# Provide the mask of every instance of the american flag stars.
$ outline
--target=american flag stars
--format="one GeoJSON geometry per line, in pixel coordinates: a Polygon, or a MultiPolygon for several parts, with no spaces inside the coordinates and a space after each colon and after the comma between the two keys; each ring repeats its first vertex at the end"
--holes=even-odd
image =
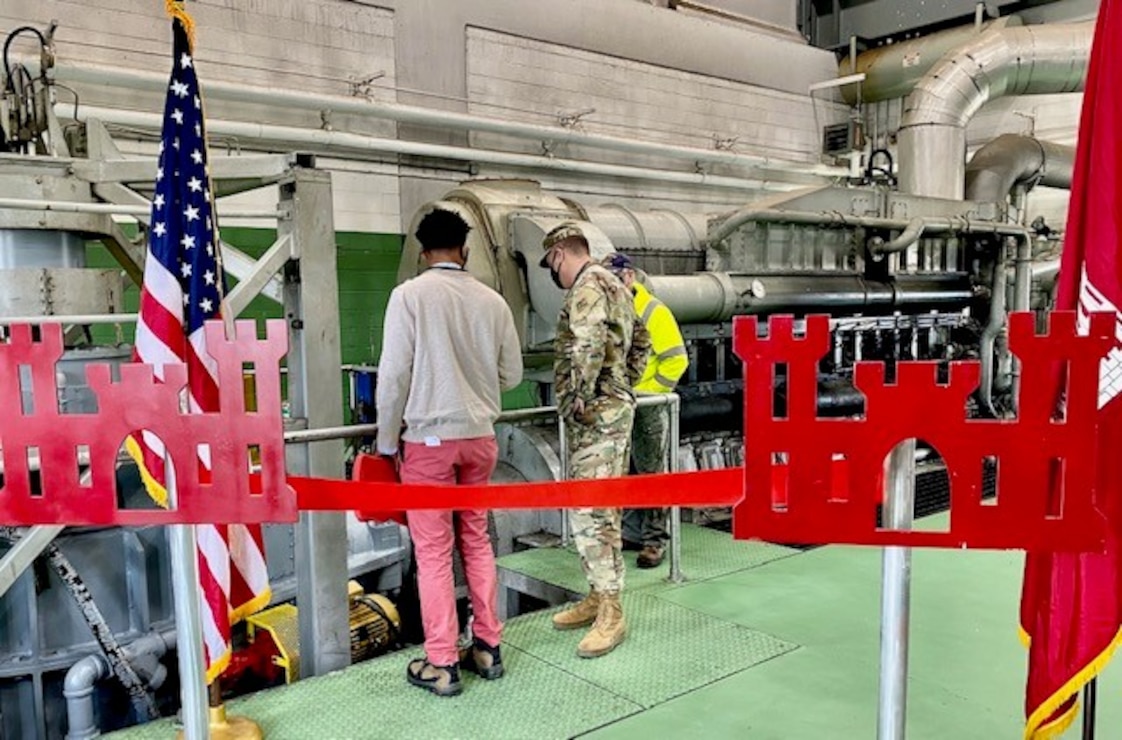
{"type": "Polygon", "coordinates": [[[188,336],[200,330],[204,321],[217,315],[221,296],[221,273],[215,254],[215,238],[207,173],[202,108],[192,55],[186,53],[177,54],[165,111],[166,124],[161,142],[155,193],[152,200],[153,216],[150,244],[152,256],[170,273],[182,294],[164,305],[176,306],[182,302],[183,310],[179,317],[188,336]]]}

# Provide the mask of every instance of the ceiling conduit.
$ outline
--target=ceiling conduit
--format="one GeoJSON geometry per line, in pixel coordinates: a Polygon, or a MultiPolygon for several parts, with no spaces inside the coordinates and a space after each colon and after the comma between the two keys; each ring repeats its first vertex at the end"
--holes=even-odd
{"type": "Polygon", "coordinates": [[[907,100],[899,133],[900,191],[911,194],[960,200],[964,197],[966,127],[971,118],[986,102],[1007,95],[1077,92],[1082,91],[1094,28],[1092,22],[1018,27],[987,31],[968,44],[947,54],[918,84],[907,100]]]}
{"type": "MultiPolygon", "coordinates": [[[[313,111],[328,115],[336,114],[469,131],[500,134],[558,145],[584,146],[637,155],[644,155],[688,161],[697,169],[700,163],[748,168],[764,179],[802,184],[821,184],[822,180],[845,175],[845,169],[820,164],[792,161],[761,154],[673,145],[662,142],[590,133],[557,125],[547,125],[483,116],[478,114],[421,107],[357,97],[345,97],[256,86],[214,80],[207,83],[205,93],[208,99],[269,106],[280,109],[313,111]]],[[[73,85],[93,85],[164,93],[167,86],[166,75],[135,70],[96,65],[58,62],[52,70],[56,80],[73,85]]],[[[28,66],[37,69],[35,60],[26,59],[28,66]]]]}

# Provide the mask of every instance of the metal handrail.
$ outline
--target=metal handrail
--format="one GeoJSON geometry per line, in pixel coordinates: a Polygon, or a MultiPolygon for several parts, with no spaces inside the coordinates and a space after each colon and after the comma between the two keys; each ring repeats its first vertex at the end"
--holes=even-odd
{"type": "MultiPolygon", "coordinates": [[[[376,435],[378,428],[377,422],[302,430],[291,430],[284,433],[284,442],[292,444],[347,439],[376,435]]],[[[502,411],[497,418],[495,423],[513,423],[553,417],[557,415],[557,405],[544,406],[502,411]]],[[[679,397],[673,393],[642,395],[637,398],[637,406],[674,405],[679,397]]]]}
{"type": "MultiPolygon", "coordinates": [[[[285,444],[302,444],[377,435],[378,426],[375,422],[305,430],[291,430],[284,433],[285,444]]],[[[499,414],[495,423],[513,423],[554,417],[558,425],[562,479],[568,479],[568,448],[565,430],[565,422],[556,405],[552,405],[504,411],[499,414]]],[[[666,405],[670,407],[670,437],[667,451],[669,472],[679,472],[678,450],[680,443],[680,422],[681,398],[676,392],[637,396],[637,406],[657,406],[666,405]]],[[[669,580],[676,583],[682,581],[680,537],[681,528],[680,507],[675,506],[670,509],[669,525],[670,531],[670,569],[669,580]]],[[[567,516],[562,508],[561,536],[563,545],[567,545],[569,540],[567,516]]]]}

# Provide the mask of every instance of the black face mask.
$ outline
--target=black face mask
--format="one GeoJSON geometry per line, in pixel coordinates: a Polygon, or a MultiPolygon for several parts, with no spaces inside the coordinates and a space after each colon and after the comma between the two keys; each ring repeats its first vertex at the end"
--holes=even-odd
{"type": "MultiPolygon", "coordinates": [[[[550,263],[549,268],[550,277],[559,290],[566,290],[561,280],[559,270],[560,263],[556,268],[550,263]]],[[[563,258],[559,262],[564,262],[563,258]]]]}

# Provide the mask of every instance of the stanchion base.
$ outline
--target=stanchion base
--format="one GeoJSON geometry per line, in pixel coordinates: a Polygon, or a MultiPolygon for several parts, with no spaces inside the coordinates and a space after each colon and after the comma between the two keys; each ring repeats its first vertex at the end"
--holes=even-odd
{"type": "MultiPolygon", "coordinates": [[[[224,705],[209,708],[209,730],[211,740],[264,740],[264,735],[260,727],[250,719],[238,716],[227,717],[224,705]]],[[[181,729],[177,734],[177,740],[184,740],[185,734],[181,729]]]]}

